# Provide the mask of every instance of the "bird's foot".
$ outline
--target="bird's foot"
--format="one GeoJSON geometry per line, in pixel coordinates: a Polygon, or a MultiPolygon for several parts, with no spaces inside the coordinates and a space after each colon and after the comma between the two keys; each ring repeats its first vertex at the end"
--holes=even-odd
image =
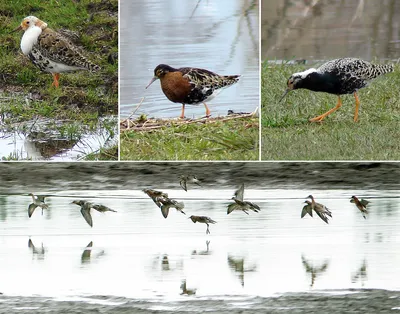
{"type": "Polygon", "coordinates": [[[322,115],[309,119],[309,122],[317,122],[322,123],[322,122],[325,117],[324,115],[322,115]]]}

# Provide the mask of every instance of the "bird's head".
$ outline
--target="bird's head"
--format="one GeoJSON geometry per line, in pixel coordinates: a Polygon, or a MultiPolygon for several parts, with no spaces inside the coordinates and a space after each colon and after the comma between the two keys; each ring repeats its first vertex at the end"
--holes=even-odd
{"type": "Polygon", "coordinates": [[[169,66],[164,64],[159,64],[154,70],[154,76],[146,87],[146,89],[155,81],[158,79],[162,79],[167,73],[176,71],[175,69],[169,66]]]}
{"type": "Polygon", "coordinates": [[[42,30],[46,28],[48,24],[34,16],[28,16],[23,19],[21,23],[17,28],[13,30],[13,32],[22,30],[25,31],[29,28],[32,27],[36,26],[42,29],[42,30]]]}
{"type": "Polygon", "coordinates": [[[292,74],[287,81],[287,88],[280,100],[281,102],[285,96],[291,91],[300,88],[302,88],[302,84],[305,79],[311,74],[316,72],[317,70],[313,68],[312,68],[305,71],[292,74]]]}

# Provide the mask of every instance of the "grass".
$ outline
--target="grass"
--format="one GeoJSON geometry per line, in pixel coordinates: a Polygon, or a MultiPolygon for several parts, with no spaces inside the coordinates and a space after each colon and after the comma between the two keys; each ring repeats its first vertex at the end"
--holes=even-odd
{"type": "Polygon", "coordinates": [[[310,68],[310,66],[284,64],[280,65],[264,62],[262,69],[262,91],[261,95],[262,109],[262,160],[400,160],[400,132],[398,131],[400,122],[400,73],[398,65],[394,72],[376,79],[366,88],[359,90],[358,95],[361,103],[358,123],[353,122],[355,103],[353,95],[341,95],[343,106],[338,110],[327,117],[323,123],[311,123],[307,120],[323,113],[336,106],[337,96],[329,94],[313,92],[303,89],[295,90],[289,93],[282,102],[278,102],[286,89],[286,83],[291,74],[310,68]]]}
{"type": "MultiPolygon", "coordinates": [[[[26,1],[15,1],[0,2],[0,44],[2,48],[0,52],[0,87],[0,97],[7,100],[0,100],[0,116],[5,118],[0,120],[2,129],[8,132],[18,123],[34,120],[38,117],[57,120],[78,122],[90,129],[95,127],[101,117],[118,114],[118,0],[83,0],[75,2],[71,1],[42,1],[38,0],[26,1]],[[94,74],[84,71],[62,74],[60,78],[60,88],[51,87],[52,79],[51,74],[42,72],[32,64],[28,58],[22,54],[20,47],[21,33],[9,33],[19,25],[23,18],[29,15],[33,15],[48,23],[49,27],[56,30],[65,29],[77,33],[79,38],[73,42],[84,49],[84,54],[93,62],[99,65],[102,69],[94,74]]],[[[113,159],[118,158],[116,153],[113,159]]],[[[69,128],[68,125],[62,128],[69,128]]]]}
{"type": "Polygon", "coordinates": [[[258,117],[249,119],[237,119],[226,121],[202,124],[193,124],[175,125],[163,128],[153,132],[141,132],[129,131],[123,132],[120,136],[120,160],[244,160],[259,160],[259,128],[258,117]]]}

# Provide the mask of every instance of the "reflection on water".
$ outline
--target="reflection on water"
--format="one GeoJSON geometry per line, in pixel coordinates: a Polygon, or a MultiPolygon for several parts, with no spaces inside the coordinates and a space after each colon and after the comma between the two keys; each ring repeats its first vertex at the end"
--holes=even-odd
{"type": "MultiPolygon", "coordinates": [[[[258,0],[238,0],[200,1],[173,0],[169,1],[151,0],[129,1],[125,0],[120,2],[121,16],[120,20],[121,36],[120,46],[121,62],[121,87],[120,92],[121,98],[120,113],[122,118],[128,117],[144,97],[143,101],[135,113],[135,117],[144,113],[154,118],[179,117],[181,105],[170,102],[162,92],[158,81],[145,90],[146,86],[154,74],[154,68],[159,64],[167,64],[175,68],[186,67],[203,68],[222,75],[243,75],[238,83],[226,89],[208,104],[213,116],[224,115],[231,109],[235,112],[253,112],[258,105],[259,100],[258,91],[259,87],[258,36],[258,0]]],[[[204,116],[204,105],[186,107],[186,117],[204,116]]]]}
{"type": "MultiPolygon", "coordinates": [[[[398,248],[400,236],[400,212],[399,191],[353,190],[326,190],[312,191],[315,198],[332,210],[332,217],[328,224],[308,216],[300,218],[304,200],[310,191],[300,190],[246,190],[246,198],[260,205],[260,212],[247,215],[241,211],[225,214],[232,194],[232,189],[211,190],[201,189],[185,191],[178,189],[164,191],[184,202],[188,215],[194,214],[210,216],[217,221],[211,235],[206,235],[203,229],[177,211],[171,211],[166,220],[152,200],[140,190],[122,191],[68,191],[50,195],[47,202],[50,208],[42,216],[39,212],[28,218],[27,209],[30,199],[27,195],[3,195],[0,199],[2,207],[0,225],[0,269],[4,270],[0,284],[0,290],[7,295],[31,296],[35,295],[59,298],[86,297],[92,295],[122,297],[161,302],[180,302],[182,298],[227,298],[248,297],[269,297],[279,293],[317,291],[333,289],[372,288],[400,290],[400,276],[398,248]],[[82,219],[80,209],[70,202],[75,198],[92,199],[118,211],[109,215],[92,210],[93,218],[96,222],[92,228],[82,219]],[[366,220],[349,200],[354,193],[370,200],[370,213],[366,220]]],[[[246,300],[249,307],[256,306],[257,299],[246,300]]]]}
{"type": "Polygon", "coordinates": [[[262,59],[312,59],[323,60],[341,57],[357,57],[369,60],[376,58],[382,59],[386,58],[397,59],[400,46],[399,36],[400,32],[400,24],[395,21],[400,21],[400,2],[396,0],[384,0],[380,1],[370,0],[338,1],[262,0],[261,21],[262,59]]]}

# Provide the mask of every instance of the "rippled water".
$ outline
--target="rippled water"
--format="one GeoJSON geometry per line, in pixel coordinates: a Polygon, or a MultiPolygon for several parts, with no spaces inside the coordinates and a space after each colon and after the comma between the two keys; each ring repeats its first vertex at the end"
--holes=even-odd
{"type": "MultiPolygon", "coordinates": [[[[236,212],[226,215],[226,208],[233,191],[226,189],[209,191],[198,188],[187,192],[180,190],[166,190],[170,197],[183,201],[187,216],[171,209],[167,219],[163,218],[157,206],[141,191],[69,191],[51,195],[48,200],[49,208],[42,216],[38,208],[30,220],[27,215],[29,196],[7,195],[0,197],[0,267],[3,271],[0,289],[4,294],[0,301],[13,308],[35,304],[43,311],[54,306],[53,302],[69,302],[87,307],[106,306],[111,309],[126,304],[146,310],[174,311],[181,308],[203,310],[230,309],[253,309],[270,307],[276,310],[282,305],[279,301],[270,303],[271,298],[286,298],[300,307],[301,294],[306,293],[316,298],[315,309],[327,295],[340,297],[341,303],[346,302],[344,295],[358,293],[364,298],[370,289],[400,290],[400,274],[398,249],[400,238],[400,214],[399,191],[365,191],[321,190],[313,193],[316,199],[332,210],[333,216],[328,226],[316,216],[300,219],[302,203],[310,191],[298,190],[245,190],[245,198],[257,203],[262,209],[259,214],[236,212]],[[72,199],[86,198],[109,206],[119,212],[93,213],[94,227],[90,228],[81,216],[78,206],[71,204],[72,199]],[[354,194],[371,200],[369,217],[365,221],[349,198],[354,194]],[[187,219],[191,214],[208,216],[218,222],[210,227],[211,234],[206,236],[206,226],[187,219]]],[[[394,306],[385,293],[378,293],[379,298],[385,299],[394,306]]]]}
{"type": "MultiPolygon", "coordinates": [[[[134,116],[144,113],[152,117],[162,118],[169,117],[176,117],[180,115],[181,105],[170,102],[162,92],[158,80],[145,91],[146,86],[154,74],[154,68],[159,64],[164,63],[176,68],[185,67],[194,67],[207,69],[222,75],[242,75],[241,81],[226,89],[208,104],[213,116],[226,115],[230,109],[236,112],[253,112],[259,103],[258,32],[258,0],[249,1],[245,0],[195,1],[175,0],[169,1],[149,0],[139,1],[121,1],[120,6],[121,15],[120,20],[121,37],[120,44],[121,69],[120,74],[121,90],[120,113],[122,118],[129,116],[144,97],[143,102],[134,116]]],[[[190,117],[200,117],[205,115],[204,105],[186,106],[185,116],[190,117]]]]}
{"type": "Polygon", "coordinates": [[[397,59],[400,46],[400,26],[398,22],[400,17],[400,2],[395,0],[384,0],[380,1],[370,0],[346,1],[311,1],[293,0],[289,1],[273,0],[263,0],[262,5],[261,21],[262,59],[311,59],[324,60],[341,57],[358,57],[368,60],[375,58],[384,59],[397,59]]]}

